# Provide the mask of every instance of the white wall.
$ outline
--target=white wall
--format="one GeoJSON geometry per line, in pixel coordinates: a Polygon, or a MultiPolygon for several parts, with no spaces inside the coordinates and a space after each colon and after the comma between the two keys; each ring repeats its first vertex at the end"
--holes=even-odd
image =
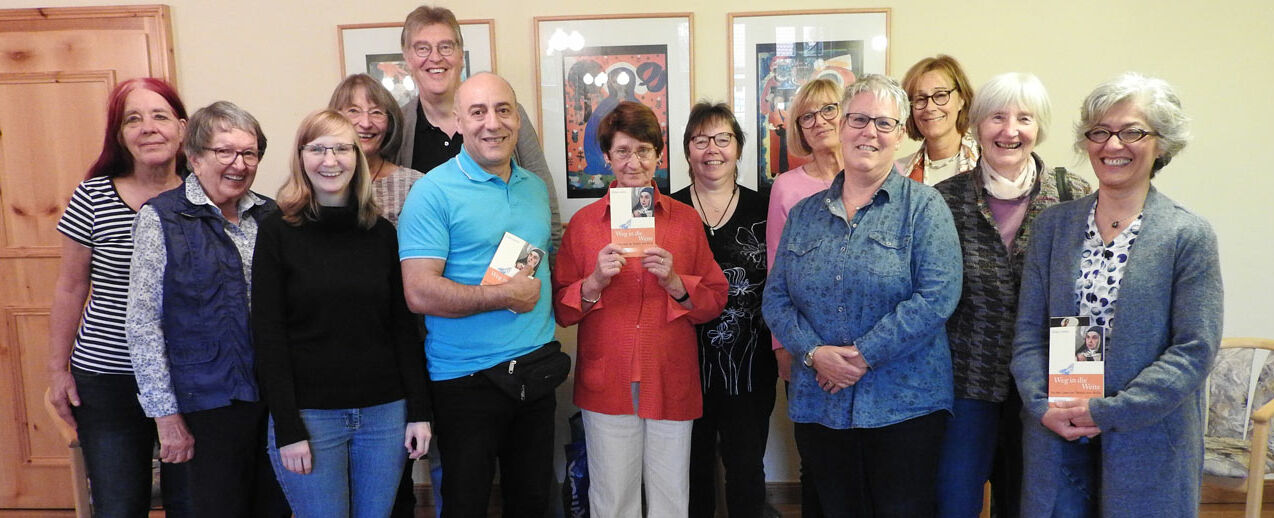
{"type": "MultiPolygon", "coordinates": [[[[533,16],[694,11],[695,98],[725,99],[728,81],[726,59],[726,12],[863,7],[892,7],[891,75],[899,78],[916,59],[941,52],[960,58],[976,86],[1000,72],[1023,71],[1038,74],[1050,90],[1054,106],[1053,137],[1037,149],[1049,164],[1070,166],[1092,179],[1091,168],[1070,150],[1071,132],[1081,99],[1098,83],[1128,69],[1162,77],[1175,85],[1194,121],[1194,142],[1154,181],[1158,189],[1208,218],[1219,232],[1226,290],[1225,335],[1274,336],[1269,295],[1274,292],[1274,276],[1267,267],[1274,252],[1274,210],[1268,197],[1274,192],[1274,175],[1267,171],[1274,120],[1274,65],[1274,40],[1266,30],[1274,15],[1274,2],[1259,0],[1154,2],[1078,0],[1068,2],[969,0],[882,0],[870,3],[839,0],[802,0],[780,3],[758,0],[707,1],[649,0],[637,3],[599,2],[592,0],[485,0],[477,2],[449,2],[459,18],[494,18],[499,72],[508,78],[535,119],[533,16]]],[[[281,185],[287,164],[285,151],[303,114],[323,106],[340,75],[336,25],[341,24],[399,21],[417,4],[409,2],[349,2],[333,0],[171,0],[179,89],[191,110],[219,99],[232,100],[257,115],[273,144],[260,169],[256,188],[271,195],[281,185]]],[[[768,463],[770,480],[795,480],[790,433],[782,400],[777,407],[768,463]]],[[[116,3],[96,0],[7,0],[5,7],[54,7],[116,3]]],[[[563,330],[558,335],[573,344],[574,331],[563,330]]]]}

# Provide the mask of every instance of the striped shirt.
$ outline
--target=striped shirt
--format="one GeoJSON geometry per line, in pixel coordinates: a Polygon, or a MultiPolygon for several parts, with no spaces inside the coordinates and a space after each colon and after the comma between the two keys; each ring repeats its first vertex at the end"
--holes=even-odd
{"type": "Polygon", "coordinates": [[[113,374],[132,374],[133,370],[125,335],[124,323],[130,279],[129,270],[133,249],[132,226],[137,213],[123,201],[110,178],[98,177],[84,181],[75,189],[67,208],[57,226],[58,230],[72,240],[91,249],[90,274],[91,291],[76,338],[71,358],[71,366],[90,372],[113,374]]]}

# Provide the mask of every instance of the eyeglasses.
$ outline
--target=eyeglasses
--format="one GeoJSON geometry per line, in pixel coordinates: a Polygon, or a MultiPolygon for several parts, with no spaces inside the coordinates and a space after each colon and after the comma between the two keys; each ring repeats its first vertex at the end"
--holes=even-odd
{"type": "Polygon", "coordinates": [[[832,103],[823,106],[817,110],[804,113],[796,119],[800,127],[808,129],[814,127],[817,121],[815,117],[816,114],[826,121],[833,121],[839,113],[839,103],[832,103]]]}
{"type": "Polygon", "coordinates": [[[202,147],[203,150],[213,152],[218,162],[224,165],[230,165],[234,163],[238,157],[242,156],[245,166],[253,166],[259,163],[260,158],[260,154],[258,150],[252,149],[237,151],[227,148],[214,148],[202,147]]]}
{"type": "Polygon", "coordinates": [[[412,46],[412,50],[416,57],[421,58],[428,58],[432,52],[436,47],[438,54],[445,57],[453,54],[458,46],[455,42],[449,41],[443,41],[438,43],[435,47],[427,43],[417,43],[412,46]]]}
{"type": "Polygon", "coordinates": [[[298,149],[311,158],[324,158],[330,149],[337,157],[347,157],[353,154],[355,147],[353,144],[345,144],[343,143],[330,146],[311,144],[302,146],[298,149]]]}
{"type": "Polygon", "coordinates": [[[949,101],[952,93],[955,89],[935,91],[933,94],[925,96],[924,95],[915,97],[911,102],[911,106],[913,110],[921,110],[925,108],[930,100],[937,106],[945,106],[949,101]]]}
{"type": "Polygon", "coordinates": [[[1161,136],[1156,132],[1148,131],[1138,128],[1126,128],[1117,132],[1113,132],[1103,128],[1094,128],[1084,133],[1085,138],[1092,142],[1101,144],[1107,142],[1112,136],[1116,136],[1121,142],[1126,144],[1136,142],[1141,140],[1147,136],[1161,136]]]}
{"type": "Polygon", "coordinates": [[[859,129],[865,128],[869,124],[874,123],[875,128],[881,132],[890,133],[896,130],[899,126],[901,121],[895,118],[881,116],[877,117],[872,117],[865,114],[852,112],[845,115],[844,122],[852,128],[859,129]]]}
{"type": "Polygon", "coordinates": [[[372,121],[383,122],[387,120],[388,116],[387,112],[383,110],[374,108],[366,111],[356,107],[350,107],[344,110],[344,115],[351,120],[356,120],[365,115],[372,121]]]}
{"type": "Polygon", "coordinates": [[[729,132],[722,132],[711,136],[705,135],[697,135],[691,138],[690,143],[697,149],[702,150],[707,149],[709,142],[715,143],[718,148],[725,148],[729,146],[735,135],[729,132]]]}
{"type": "Polygon", "coordinates": [[[626,148],[620,148],[610,151],[610,155],[613,160],[620,161],[625,161],[635,156],[642,161],[647,161],[655,158],[657,154],[654,147],[646,146],[633,150],[626,148]]]}

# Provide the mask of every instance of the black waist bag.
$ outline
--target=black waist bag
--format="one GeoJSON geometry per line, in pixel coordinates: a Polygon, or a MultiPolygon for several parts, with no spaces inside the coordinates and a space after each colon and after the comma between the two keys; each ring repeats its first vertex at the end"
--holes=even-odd
{"type": "Polygon", "coordinates": [[[498,388],[514,399],[521,401],[532,401],[551,393],[566,379],[571,367],[571,358],[561,351],[561,344],[557,341],[552,341],[525,355],[480,371],[485,376],[498,388]]]}

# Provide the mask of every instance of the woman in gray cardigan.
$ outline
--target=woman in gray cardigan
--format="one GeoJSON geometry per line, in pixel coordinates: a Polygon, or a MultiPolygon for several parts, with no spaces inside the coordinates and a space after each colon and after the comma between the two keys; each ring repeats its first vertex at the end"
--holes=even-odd
{"type": "Polygon", "coordinates": [[[1083,102],[1075,147],[1087,152],[1099,182],[1098,193],[1045,210],[1036,221],[1024,269],[1011,368],[1023,401],[1025,472],[1021,512],[1025,516],[1197,516],[1203,451],[1204,383],[1221,340],[1222,288],[1215,234],[1208,223],[1152,188],[1150,179],[1187,144],[1187,119],[1172,88],[1164,81],[1129,73],[1100,86],[1083,102]],[[1048,318],[1081,315],[1106,328],[1104,398],[1048,403],[1048,318]]]}

